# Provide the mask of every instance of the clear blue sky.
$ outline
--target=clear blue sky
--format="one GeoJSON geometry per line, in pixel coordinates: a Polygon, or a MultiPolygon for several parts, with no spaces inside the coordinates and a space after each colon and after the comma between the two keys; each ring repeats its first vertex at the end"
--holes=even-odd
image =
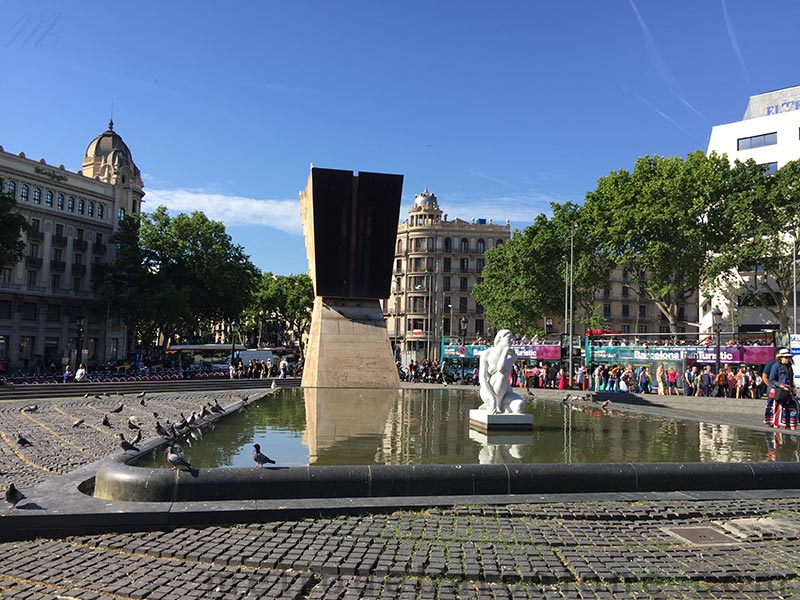
{"type": "Polygon", "coordinates": [[[284,274],[307,271],[297,194],[305,185],[310,166],[404,174],[402,219],[416,194],[428,185],[450,217],[511,219],[513,228],[524,228],[553,201],[581,201],[598,179],[646,154],[681,155],[706,147],[712,125],[740,120],[750,95],[798,84],[800,3],[796,0],[644,0],[388,2],[293,2],[145,1],[133,3],[5,0],[0,35],[3,92],[0,96],[0,143],[5,150],[78,170],[88,142],[105,129],[113,106],[114,129],[125,139],[146,181],[145,211],[163,203],[175,213],[198,209],[221,222],[261,270],[284,274]]]}

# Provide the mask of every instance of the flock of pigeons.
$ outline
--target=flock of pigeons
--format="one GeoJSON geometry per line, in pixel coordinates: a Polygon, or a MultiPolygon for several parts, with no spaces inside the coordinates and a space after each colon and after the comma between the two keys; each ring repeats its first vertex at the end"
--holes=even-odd
{"type": "MultiPolygon", "coordinates": [[[[162,425],[157,412],[153,412],[156,433],[169,442],[166,451],[166,458],[172,470],[185,469],[193,472],[191,464],[177,452],[175,446],[179,441],[184,440],[191,446],[191,439],[199,440],[202,436],[202,430],[207,427],[213,427],[214,421],[227,412],[215,398],[214,401],[204,404],[199,411],[194,411],[187,417],[181,412],[181,419],[173,423],[168,420],[162,425]]],[[[132,451],[139,452],[137,445],[142,440],[142,429],[137,416],[130,416],[126,424],[128,429],[137,433],[129,441],[122,432],[118,433],[119,447],[126,452],[132,451]]],[[[26,496],[11,483],[6,490],[5,499],[12,511],[26,496]]],[[[256,443],[253,447],[252,456],[255,463],[254,468],[261,468],[266,464],[276,464],[274,460],[265,455],[261,450],[260,445],[256,443]]],[[[20,433],[17,433],[17,444],[22,448],[34,445],[20,433]]],[[[109,414],[104,414],[101,425],[109,428],[113,427],[109,414]]],[[[143,391],[136,396],[141,406],[146,406],[146,392],[143,391]]],[[[117,406],[108,412],[119,414],[124,408],[124,402],[120,401],[117,406]]],[[[22,412],[36,412],[40,408],[34,404],[23,408],[22,412]]],[[[81,417],[72,424],[72,428],[80,428],[86,421],[81,417]]],[[[247,396],[243,396],[242,409],[247,407],[247,396]]],[[[96,394],[95,399],[103,399],[102,395],[96,394]]],[[[125,395],[117,391],[117,395],[125,395]]],[[[112,396],[109,392],[105,396],[112,396]]],[[[88,398],[89,393],[83,397],[88,398]]]]}

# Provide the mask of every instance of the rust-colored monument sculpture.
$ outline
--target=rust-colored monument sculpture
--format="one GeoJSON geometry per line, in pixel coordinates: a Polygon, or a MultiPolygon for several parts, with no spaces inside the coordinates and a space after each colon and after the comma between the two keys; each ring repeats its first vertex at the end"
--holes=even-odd
{"type": "Polygon", "coordinates": [[[391,274],[403,181],[403,176],[362,172],[356,176],[352,172],[312,167],[305,190],[301,192],[300,205],[311,278],[315,288],[315,301],[302,381],[302,387],[367,388],[399,388],[399,380],[379,300],[390,296],[391,274]]]}

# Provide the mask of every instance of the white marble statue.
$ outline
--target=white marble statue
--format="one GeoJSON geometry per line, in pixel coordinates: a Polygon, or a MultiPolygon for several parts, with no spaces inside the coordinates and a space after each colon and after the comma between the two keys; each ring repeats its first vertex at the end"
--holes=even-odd
{"type": "Polygon", "coordinates": [[[525,406],[525,401],[510,385],[509,374],[517,357],[511,346],[512,340],[512,331],[504,329],[497,332],[493,345],[480,354],[479,369],[480,396],[484,403],[478,410],[485,410],[490,414],[523,414],[525,406]]]}

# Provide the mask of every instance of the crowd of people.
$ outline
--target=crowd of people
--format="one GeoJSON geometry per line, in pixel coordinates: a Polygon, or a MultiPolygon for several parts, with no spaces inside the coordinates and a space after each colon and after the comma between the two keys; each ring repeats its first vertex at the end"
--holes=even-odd
{"type": "Polygon", "coordinates": [[[258,360],[252,359],[246,363],[240,359],[229,366],[229,375],[230,379],[256,379],[277,378],[298,377],[302,375],[303,365],[303,361],[302,357],[295,363],[289,363],[285,356],[278,361],[274,362],[270,360],[258,360]]]}

